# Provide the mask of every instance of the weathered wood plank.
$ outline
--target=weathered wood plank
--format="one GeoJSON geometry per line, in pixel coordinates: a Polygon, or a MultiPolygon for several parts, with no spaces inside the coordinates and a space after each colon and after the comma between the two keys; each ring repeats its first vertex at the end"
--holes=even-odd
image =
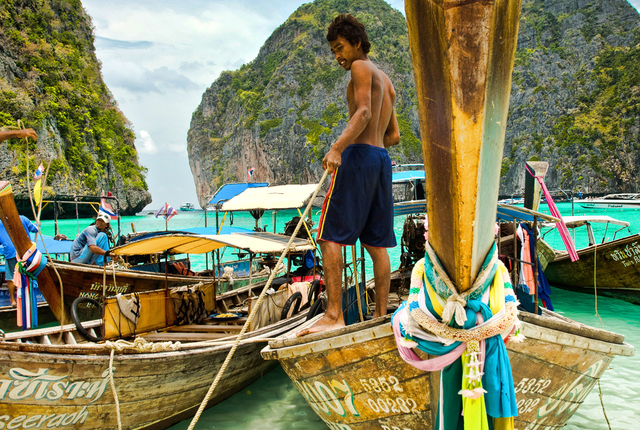
{"type": "Polygon", "coordinates": [[[145,334],[141,335],[144,339],[150,342],[164,342],[168,341],[177,342],[192,342],[221,339],[234,336],[227,333],[193,333],[171,332],[159,332],[161,333],[145,334]]]}
{"type": "Polygon", "coordinates": [[[241,330],[243,326],[233,325],[196,325],[192,324],[190,325],[185,325],[170,327],[167,331],[174,332],[201,332],[205,333],[228,332],[237,332],[241,330]]]}

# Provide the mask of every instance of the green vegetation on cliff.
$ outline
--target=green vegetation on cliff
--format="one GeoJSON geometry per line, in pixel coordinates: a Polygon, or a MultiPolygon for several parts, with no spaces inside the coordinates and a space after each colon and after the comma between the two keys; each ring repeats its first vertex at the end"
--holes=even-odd
{"type": "Polygon", "coordinates": [[[256,179],[278,184],[317,180],[321,175],[321,161],[331,145],[340,135],[348,121],[348,107],[346,101],[346,86],[350,75],[336,63],[326,40],[327,27],[338,13],[352,13],[365,24],[371,45],[370,57],[390,78],[396,88],[397,98],[396,106],[401,129],[401,144],[389,149],[391,157],[401,162],[418,162],[422,156],[417,119],[406,23],[402,13],[392,8],[383,0],[318,0],[301,6],[268,38],[256,58],[235,71],[223,72],[204,94],[200,105],[193,115],[188,137],[190,163],[199,188],[213,192],[223,183],[245,175],[247,163],[256,163],[256,179]],[[222,143],[214,148],[207,143],[218,138],[222,143]]]}
{"type": "MultiPolygon", "coordinates": [[[[79,0],[48,0],[18,1],[0,0],[0,40],[3,60],[11,72],[8,76],[0,76],[0,127],[16,127],[18,120],[40,132],[38,145],[51,138],[56,156],[50,162],[49,181],[79,181],[79,186],[93,193],[114,186],[116,178],[109,174],[110,166],[121,178],[127,188],[146,190],[145,168],[139,165],[134,143],[135,135],[102,79],[99,64],[95,56],[90,18],[86,15],[79,0]]],[[[24,161],[23,143],[13,142],[11,149],[16,149],[24,161]]]]}
{"type": "Polygon", "coordinates": [[[512,96],[501,174],[504,194],[511,194],[523,186],[520,180],[524,171],[523,163],[528,160],[548,160],[551,167],[546,179],[549,186],[597,193],[635,191],[640,184],[637,173],[640,166],[638,131],[640,124],[640,46],[640,20],[637,11],[624,0],[595,0],[583,3],[558,0],[524,0],[513,79],[512,96]]]}

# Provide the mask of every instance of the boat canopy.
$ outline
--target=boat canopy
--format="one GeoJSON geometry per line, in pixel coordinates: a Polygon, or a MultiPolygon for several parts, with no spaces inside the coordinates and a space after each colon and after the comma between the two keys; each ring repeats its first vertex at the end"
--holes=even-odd
{"type": "MultiPolygon", "coordinates": [[[[497,204],[497,220],[508,221],[521,220],[529,222],[534,222],[534,217],[543,222],[556,224],[560,222],[560,219],[547,214],[531,210],[523,207],[519,207],[505,204],[497,204]]],[[[566,221],[567,217],[562,217],[566,221]]]]}
{"type": "MultiPolygon", "coordinates": [[[[40,234],[38,234],[37,243],[36,241],[37,248],[41,253],[46,254],[46,253],[59,255],[64,254],[70,254],[71,248],[74,241],[68,240],[56,240],[52,237],[40,234]]],[[[35,233],[30,233],[30,237],[33,242],[35,238],[35,233]]]]}
{"type": "Polygon", "coordinates": [[[392,182],[396,182],[411,181],[417,179],[425,179],[425,170],[410,170],[408,171],[393,172],[392,177],[392,182]]]}
{"type": "Polygon", "coordinates": [[[589,223],[594,223],[611,224],[618,225],[624,227],[629,227],[630,223],[625,221],[618,220],[606,215],[588,215],[584,216],[568,216],[562,217],[568,229],[569,228],[575,228],[583,226],[589,223]]]}
{"type": "MultiPolygon", "coordinates": [[[[127,256],[165,253],[174,254],[196,254],[207,253],[226,246],[244,250],[253,253],[280,253],[284,251],[289,240],[289,236],[263,232],[245,233],[236,233],[216,235],[205,235],[171,232],[166,234],[153,235],[143,239],[139,239],[111,249],[109,254],[127,256]]],[[[291,245],[290,252],[299,252],[315,249],[309,240],[296,238],[291,245]]]]}
{"type": "Polygon", "coordinates": [[[221,202],[227,201],[238,195],[243,192],[249,188],[267,187],[270,183],[234,183],[230,184],[226,184],[219,188],[215,195],[211,199],[208,204],[217,204],[221,202]]]}
{"type": "MultiPolygon", "coordinates": [[[[228,201],[223,203],[221,210],[225,212],[234,211],[295,209],[306,206],[318,186],[317,184],[309,184],[307,185],[285,185],[269,187],[250,188],[228,201]]],[[[319,194],[317,199],[323,198],[319,194]]]]}

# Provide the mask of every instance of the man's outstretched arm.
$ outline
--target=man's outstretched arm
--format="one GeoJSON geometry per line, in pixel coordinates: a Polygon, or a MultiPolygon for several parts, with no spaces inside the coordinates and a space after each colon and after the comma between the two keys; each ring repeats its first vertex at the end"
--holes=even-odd
{"type": "Polygon", "coordinates": [[[29,128],[30,129],[18,130],[0,130],[0,142],[12,138],[20,138],[29,137],[37,141],[37,134],[33,129],[29,128]]]}

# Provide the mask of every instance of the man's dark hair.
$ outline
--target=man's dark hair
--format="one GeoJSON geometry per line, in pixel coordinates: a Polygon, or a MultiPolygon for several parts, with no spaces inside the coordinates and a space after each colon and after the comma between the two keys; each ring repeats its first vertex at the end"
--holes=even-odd
{"type": "Polygon", "coordinates": [[[353,45],[355,45],[360,42],[365,54],[368,54],[370,50],[370,43],[364,25],[357,20],[352,14],[341,14],[334,18],[334,19],[328,28],[326,39],[330,42],[335,41],[339,35],[343,37],[353,45]]]}

